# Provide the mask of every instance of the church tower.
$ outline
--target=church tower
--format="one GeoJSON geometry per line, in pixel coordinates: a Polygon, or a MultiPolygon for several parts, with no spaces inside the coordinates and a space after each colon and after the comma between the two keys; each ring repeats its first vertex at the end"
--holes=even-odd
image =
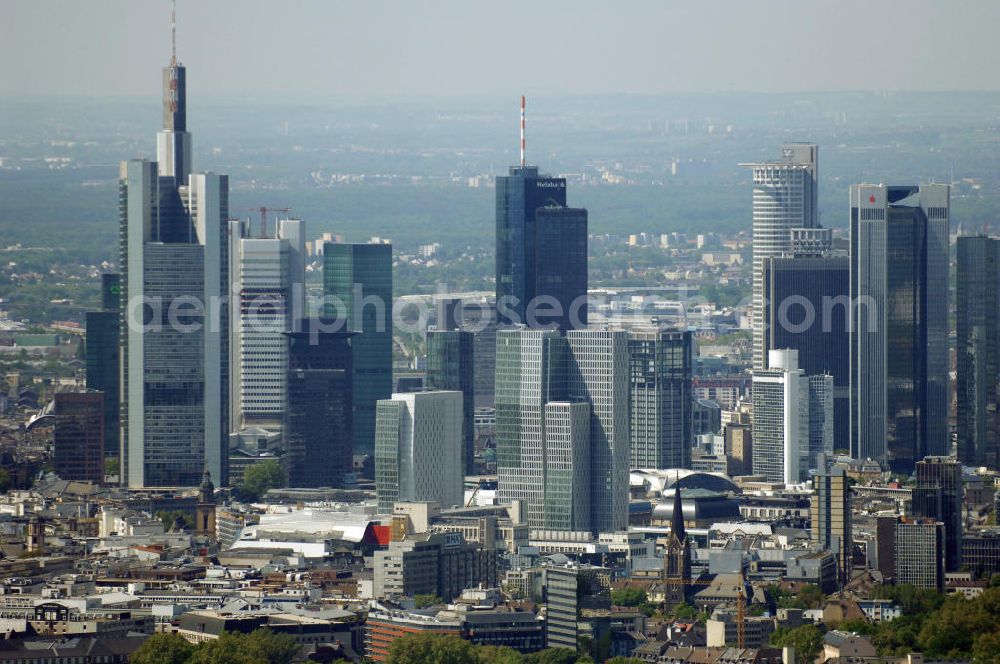
{"type": "Polygon", "coordinates": [[[206,468],[204,473],[203,480],[199,488],[198,501],[196,508],[196,513],[195,534],[205,536],[214,536],[216,531],[216,506],[214,494],[214,488],[209,470],[206,468]]]}
{"type": "Polygon", "coordinates": [[[669,609],[686,602],[691,583],[691,553],[683,518],[680,480],[679,475],[674,485],[674,495],[671,519],[671,531],[668,538],[663,560],[663,576],[665,588],[666,605],[669,609]]]}

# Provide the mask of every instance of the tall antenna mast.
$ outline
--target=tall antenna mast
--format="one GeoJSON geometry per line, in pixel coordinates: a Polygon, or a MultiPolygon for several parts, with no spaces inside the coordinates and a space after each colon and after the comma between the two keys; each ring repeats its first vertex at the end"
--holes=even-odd
{"type": "Polygon", "coordinates": [[[526,145],[525,136],[525,109],[526,103],[525,96],[521,95],[520,116],[520,164],[521,168],[525,168],[525,149],[526,145]]]}
{"type": "Polygon", "coordinates": [[[171,66],[175,68],[177,64],[176,53],[176,0],[172,0],[171,25],[172,54],[171,59],[171,66]]]}

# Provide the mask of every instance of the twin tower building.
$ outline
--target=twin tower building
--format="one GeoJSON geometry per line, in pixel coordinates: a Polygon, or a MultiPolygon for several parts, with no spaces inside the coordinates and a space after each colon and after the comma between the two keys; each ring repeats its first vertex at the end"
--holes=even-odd
{"type": "Polygon", "coordinates": [[[850,247],[834,249],[831,233],[818,222],[818,147],[810,144],[788,144],[778,160],[749,164],[753,174],[753,419],[754,471],[772,481],[805,482],[819,453],[848,449],[853,458],[875,460],[889,465],[896,472],[912,472],[917,462],[927,456],[948,455],[951,446],[948,434],[948,274],[950,187],[939,183],[910,186],[863,184],[850,187],[850,247]]]}

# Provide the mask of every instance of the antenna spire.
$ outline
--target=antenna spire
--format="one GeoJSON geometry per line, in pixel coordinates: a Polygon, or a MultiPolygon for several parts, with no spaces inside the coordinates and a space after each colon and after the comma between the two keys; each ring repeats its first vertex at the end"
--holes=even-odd
{"type": "Polygon", "coordinates": [[[171,35],[172,47],[171,66],[174,67],[177,65],[176,52],[176,0],[172,0],[171,25],[171,35]]]}
{"type": "Polygon", "coordinates": [[[526,146],[525,135],[525,111],[526,103],[525,96],[521,95],[520,114],[520,164],[521,168],[524,168],[526,163],[525,158],[525,150],[526,146]]]}

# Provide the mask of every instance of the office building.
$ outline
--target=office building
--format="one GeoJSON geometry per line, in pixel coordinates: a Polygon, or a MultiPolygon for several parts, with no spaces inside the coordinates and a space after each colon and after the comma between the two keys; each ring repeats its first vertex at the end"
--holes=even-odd
{"type": "Polygon", "coordinates": [[[324,315],[345,319],[347,329],[361,333],[353,341],[354,448],[357,453],[370,455],[374,453],[376,401],[390,398],[392,391],[392,245],[383,243],[374,244],[342,244],[330,243],[324,247],[324,294],[332,300],[324,315]]]}
{"type": "Polygon", "coordinates": [[[464,503],[464,475],[462,465],[463,427],[463,394],[457,390],[393,394],[391,399],[379,400],[376,413],[375,479],[379,513],[392,513],[394,502],[433,501],[447,507],[460,506],[464,503]]]}
{"type": "Polygon", "coordinates": [[[261,229],[261,237],[255,237],[249,221],[229,221],[230,267],[233,283],[232,289],[230,363],[231,424],[235,433],[247,427],[260,427],[272,431],[280,431],[286,401],[288,361],[288,341],[284,333],[292,329],[293,320],[300,320],[304,314],[303,224],[299,219],[278,220],[275,237],[267,237],[266,229],[261,229]]]}
{"type": "Polygon", "coordinates": [[[462,301],[462,322],[459,329],[473,333],[474,337],[473,347],[474,363],[475,408],[492,408],[494,404],[494,392],[496,348],[497,316],[495,303],[491,298],[485,301],[472,302],[462,301]]]}
{"type": "Polygon", "coordinates": [[[957,571],[961,564],[963,532],[963,519],[962,515],[964,495],[961,464],[952,458],[944,457],[927,457],[916,463],[916,485],[912,490],[912,510],[914,515],[939,521],[944,525],[945,543],[944,554],[946,571],[957,571]]]}
{"type": "Polygon", "coordinates": [[[59,479],[85,481],[97,484],[104,482],[104,401],[105,395],[99,391],[82,392],[58,392],[54,395],[53,468],[59,479]]]}
{"type": "Polygon", "coordinates": [[[353,467],[353,417],[352,378],[353,346],[359,335],[345,331],[322,331],[333,327],[333,320],[306,319],[295,324],[298,330],[286,334],[288,359],[286,403],[283,424],[285,444],[289,458],[289,485],[295,487],[342,487],[353,467]]]}
{"type": "Polygon", "coordinates": [[[892,186],[863,184],[851,186],[851,295],[852,301],[851,394],[851,457],[886,462],[895,472],[912,472],[915,462],[928,455],[941,456],[949,454],[948,417],[948,301],[949,185],[892,186]]]}
{"type": "Polygon", "coordinates": [[[121,301],[129,305],[122,325],[121,440],[122,483],[130,488],[198,486],[206,469],[223,485],[227,484],[225,445],[228,432],[228,342],[228,176],[211,173],[192,174],[190,136],[186,130],[185,69],[173,59],[164,72],[164,128],[157,136],[157,161],[131,160],[121,164],[119,191],[120,229],[121,301]]]}
{"type": "Polygon", "coordinates": [[[782,146],[780,160],[743,164],[751,168],[753,185],[752,215],[753,251],[753,313],[752,318],[753,340],[753,365],[756,370],[767,367],[767,349],[765,341],[765,309],[763,271],[765,258],[789,253],[793,247],[793,232],[797,229],[811,229],[819,226],[818,199],[818,145],[793,143],[782,146]]]}
{"type": "Polygon", "coordinates": [[[902,517],[895,521],[894,536],[894,571],[896,585],[907,585],[944,592],[945,565],[944,561],[945,539],[944,524],[933,519],[911,518],[902,517]]]}
{"type": "Polygon", "coordinates": [[[545,439],[544,462],[546,484],[544,490],[544,522],[547,529],[567,531],[581,531],[589,529],[591,517],[591,497],[590,484],[591,460],[590,456],[591,434],[590,424],[591,408],[587,402],[554,401],[544,404],[544,435],[545,439]]]}
{"type": "Polygon", "coordinates": [[[828,458],[834,453],[835,409],[835,390],[833,377],[827,374],[807,376],[809,421],[808,440],[805,462],[806,472],[825,470],[819,466],[822,459],[828,458]]]}
{"type": "Polygon", "coordinates": [[[808,457],[809,425],[809,387],[807,378],[797,363],[797,351],[779,350],[769,352],[769,369],[754,370],[752,395],[753,405],[753,473],[764,477],[767,481],[794,484],[804,480],[808,457]]]}
{"type": "Polygon", "coordinates": [[[956,387],[958,460],[971,466],[985,466],[993,470],[1000,470],[1000,383],[996,380],[1000,371],[1000,239],[983,236],[960,236],[957,240],[957,280],[956,284],[957,340],[956,348],[957,374],[956,387]]]}
{"type": "Polygon", "coordinates": [[[435,595],[449,602],[467,588],[479,586],[489,588],[498,587],[498,554],[496,549],[484,549],[475,544],[467,543],[459,532],[415,535],[404,540],[390,542],[388,549],[374,551],[374,572],[373,593],[376,598],[413,597],[417,595],[435,595]]]}
{"type": "Polygon", "coordinates": [[[850,438],[850,261],[848,257],[799,254],[766,257],[762,262],[762,281],[764,309],[764,350],[792,349],[798,351],[799,365],[808,376],[829,375],[833,378],[834,420],[833,425],[833,448],[848,451],[850,438]]]}
{"type": "Polygon", "coordinates": [[[508,175],[496,177],[496,293],[499,323],[504,324],[523,324],[539,327],[550,325],[562,331],[586,325],[587,263],[587,210],[566,207],[566,179],[540,175],[537,167],[523,165],[511,167],[508,175]],[[532,302],[544,295],[545,301],[539,300],[537,310],[532,309],[532,302]]]}
{"type": "Polygon", "coordinates": [[[543,569],[543,582],[546,611],[546,645],[550,648],[567,648],[575,650],[579,644],[579,638],[586,627],[581,617],[584,608],[610,610],[610,572],[606,568],[586,566],[562,566],[552,565],[543,569]]]}
{"type": "Polygon", "coordinates": [[[842,585],[850,580],[851,574],[853,541],[852,537],[850,487],[846,473],[843,469],[836,469],[830,472],[821,472],[813,477],[814,491],[811,501],[811,541],[826,550],[833,552],[837,557],[839,583],[842,585]]]}
{"type": "Polygon", "coordinates": [[[120,449],[119,413],[120,349],[120,314],[119,307],[121,284],[121,275],[116,273],[106,273],[102,275],[102,310],[86,313],[85,361],[87,390],[101,391],[104,395],[104,450],[106,455],[118,456],[120,449]]]}
{"type": "Polygon", "coordinates": [[[463,396],[462,441],[461,460],[462,472],[467,475],[475,473],[475,435],[474,424],[475,402],[475,372],[474,333],[455,329],[427,331],[426,386],[432,390],[456,390],[461,392],[463,396]]]}
{"type": "Polygon", "coordinates": [[[692,434],[692,352],[691,333],[686,331],[649,329],[631,331],[629,337],[630,387],[630,463],[632,468],[689,468],[692,434]]]}
{"type": "Polygon", "coordinates": [[[627,524],[629,452],[628,396],[629,392],[627,331],[574,330],[562,337],[554,330],[513,329],[497,331],[496,431],[500,500],[526,500],[528,521],[532,528],[554,528],[556,524],[547,525],[546,516],[560,511],[573,513],[574,529],[607,532],[624,528],[627,524]],[[564,489],[570,484],[576,489],[588,485],[590,514],[576,516],[584,498],[564,489]],[[572,404],[583,403],[589,411],[589,449],[583,450],[578,443],[584,432],[581,421],[583,408],[572,404]],[[571,461],[571,456],[581,460],[586,454],[590,464],[581,467],[571,461]],[[551,453],[547,457],[547,435],[556,435],[551,453]],[[546,509],[546,504],[564,507],[546,509]],[[549,480],[549,469],[557,473],[549,480]]]}
{"type": "Polygon", "coordinates": [[[723,426],[724,451],[728,459],[729,468],[731,476],[748,475],[752,473],[752,425],[730,422],[723,426]]]}
{"type": "Polygon", "coordinates": [[[502,502],[525,500],[528,522],[534,528],[545,528],[544,500],[545,482],[544,445],[546,403],[563,399],[563,387],[565,383],[565,340],[555,331],[523,330],[498,330],[496,338],[496,432],[498,487],[502,502]]]}

